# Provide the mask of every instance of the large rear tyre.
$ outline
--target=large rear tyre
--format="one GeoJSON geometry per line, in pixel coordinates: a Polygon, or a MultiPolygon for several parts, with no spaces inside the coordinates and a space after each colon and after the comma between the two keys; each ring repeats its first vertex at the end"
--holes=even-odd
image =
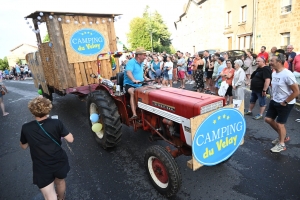
{"type": "Polygon", "coordinates": [[[145,153],[144,162],[145,167],[148,175],[153,185],[159,193],[167,197],[170,197],[176,194],[180,188],[182,180],[180,172],[177,164],[175,160],[171,155],[166,149],[159,145],[155,145],[148,148],[145,153]]]}
{"type": "Polygon", "coordinates": [[[118,109],[114,102],[113,98],[111,97],[107,91],[102,90],[98,90],[89,94],[87,100],[87,112],[89,115],[88,117],[91,128],[93,124],[90,120],[89,116],[94,113],[99,114],[99,119],[98,123],[102,123],[102,130],[98,133],[93,132],[95,139],[104,149],[114,147],[120,142],[122,133],[121,131],[122,125],[120,120],[120,116],[118,112],[118,109]]]}

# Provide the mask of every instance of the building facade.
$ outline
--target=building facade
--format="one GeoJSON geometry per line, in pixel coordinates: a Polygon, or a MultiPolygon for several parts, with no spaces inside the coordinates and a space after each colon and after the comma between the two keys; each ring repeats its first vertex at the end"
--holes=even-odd
{"type": "Polygon", "coordinates": [[[38,48],[34,46],[27,44],[21,44],[11,50],[10,49],[10,53],[7,57],[10,68],[13,66],[15,66],[17,61],[20,61],[22,65],[26,63],[26,58],[25,58],[28,53],[34,52],[38,50],[38,48]]]}
{"type": "Polygon", "coordinates": [[[254,7],[253,0],[238,0],[240,1],[232,0],[224,0],[225,4],[224,9],[225,20],[224,21],[225,25],[223,31],[223,37],[224,39],[223,44],[225,44],[223,47],[224,50],[229,50],[236,49],[245,50],[243,49],[252,50],[253,48],[253,33],[254,19],[253,21],[254,7]]]}
{"type": "Polygon", "coordinates": [[[256,41],[255,44],[255,51],[259,53],[261,46],[266,46],[268,51],[274,46],[278,48],[285,49],[287,45],[292,44],[294,47],[294,51],[300,53],[300,44],[299,40],[300,36],[300,0],[258,0],[257,3],[257,8],[256,29],[254,37],[256,41]]]}
{"type": "Polygon", "coordinates": [[[174,39],[178,45],[179,50],[185,52],[187,51],[192,53],[207,49],[212,49],[221,50],[223,46],[223,38],[224,20],[222,20],[224,17],[224,13],[219,13],[218,10],[224,10],[224,1],[216,0],[200,0],[202,1],[189,0],[186,6],[184,12],[175,23],[176,32],[174,38],[174,39]],[[216,19],[216,13],[218,17],[216,19]]]}

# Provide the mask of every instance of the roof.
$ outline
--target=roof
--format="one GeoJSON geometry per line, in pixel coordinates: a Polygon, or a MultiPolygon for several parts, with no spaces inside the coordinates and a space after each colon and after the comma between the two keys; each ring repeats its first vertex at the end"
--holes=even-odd
{"type": "Polygon", "coordinates": [[[100,13],[84,12],[85,13],[81,12],[60,11],[54,11],[38,10],[40,11],[36,11],[24,17],[27,18],[37,18],[41,12],[45,14],[58,15],[77,16],[79,15],[99,17],[112,17],[121,15],[123,14],[109,13],[100,13]]]}
{"type": "Polygon", "coordinates": [[[10,50],[11,51],[13,51],[20,47],[24,45],[26,45],[36,48],[38,47],[32,45],[23,43],[24,44],[21,44],[10,50]]]}
{"type": "MultiPolygon", "coordinates": [[[[181,18],[185,16],[189,8],[191,3],[192,3],[196,5],[200,5],[206,1],[207,0],[188,0],[188,3],[185,8],[184,13],[179,16],[179,20],[173,23],[175,24],[180,21],[181,21],[181,18]]],[[[177,29],[176,25],[175,26],[177,29]]]]}

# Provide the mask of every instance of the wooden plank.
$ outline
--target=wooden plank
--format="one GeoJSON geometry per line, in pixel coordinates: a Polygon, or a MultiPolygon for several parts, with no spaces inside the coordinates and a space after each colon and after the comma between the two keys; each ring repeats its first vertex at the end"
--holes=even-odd
{"type": "Polygon", "coordinates": [[[89,66],[89,62],[85,62],[83,63],[84,65],[85,71],[87,79],[88,84],[90,85],[92,82],[90,75],[89,66]]]}
{"type": "MultiPolygon", "coordinates": [[[[84,55],[80,54],[73,50],[72,46],[71,45],[70,40],[73,34],[80,29],[89,28],[93,29],[101,33],[105,39],[105,45],[103,49],[100,53],[108,52],[110,51],[109,46],[109,41],[107,29],[107,25],[102,23],[103,22],[99,20],[99,24],[95,24],[98,18],[88,18],[85,16],[78,16],[78,24],[72,23],[66,24],[68,23],[63,23],[62,26],[64,40],[66,41],[66,50],[67,56],[69,63],[85,62],[92,61],[96,60],[97,58],[98,53],[93,55],[84,55]],[[91,25],[89,24],[89,20],[92,20],[93,24],[91,25]],[[85,23],[85,25],[82,24],[83,20],[85,23]]],[[[75,16],[73,19],[76,20],[75,16]]]]}
{"type": "Polygon", "coordinates": [[[84,63],[80,62],[82,63],[79,63],[79,68],[81,73],[82,81],[85,87],[86,86],[88,85],[88,83],[85,70],[84,63]]]}
{"type": "Polygon", "coordinates": [[[64,66],[64,60],[66,57],[66,55],[63,55],[63,49],[64,49],[62,37],[60,29],[60,22],[57,20],[58,16],[54,16],[53,19],[49,19],[49,17],[46,18],[48,31],[50,39],[53,45],[53,56],[55,59],[54,70],[55,68],[55,73],[57,76],[57,81],[59,81],[55,84],[56,89],[63,91],[63,89],[69,88],[68,87],[68,85],[66,75],[63,69],[63,67],[67,65],[65,64],[64,66]]]}
{"type": "Polygon", "coordinates": [[[83,86],[83,83],[80,70],[79,63],[75,63],[74,64],[73,63],[75,72],[76,80],[76,85],[77,87],[82,86],[83,86]]]}
{"type": "MultiPolygon", "coordinates": [[[[216,111],[216,110],[209,112],[190,119],[191,121],[191,125],[192,141],[193,141],[196,131],[201,123],[210,115],[216,111]]],[[[198,162],[194,157],[195,156],[192,156],[192,160],[189,160],[186,165],[195,171],[203,166],[203,165],[198,162]]],[[[244,102],[243,100],[239,108],[239,110],[244,116],[244,102]]],[[[233,108],[233,104],[230,105],[226,106],[225,106],[219,109],[228,108],[233,108]]],[[[241,145],[242,145],[244,141],[244,138],[240,144],[241,145]]]]}
{"type": "Polygon", "coordinates": [[[89,81],[90,79],[90,84],[94,84],[95,83],[95,79],[91,77],[91,74],[93,74],[92,62],[85,62],[87,63],[88,71],[88,76],[87,74],[89,81]]]}
{"type": "Polygon", "coordinates": [[[31,71],[34,76],[33,77],[35,87],[38,88],[38,83],[37,79],[35,75],[36,74],[35,69],[35,68],[31,62],[33,62],[32,59],[33,61],[32,55],[33,57],[33,53],[30,53],[26,55],[26,61],[31,71]]]}

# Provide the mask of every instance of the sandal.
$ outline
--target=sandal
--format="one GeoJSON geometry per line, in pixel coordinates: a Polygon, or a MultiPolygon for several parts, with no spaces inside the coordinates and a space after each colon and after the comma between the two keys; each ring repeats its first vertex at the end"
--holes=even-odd
{"type": "Polygon", "coordinates": [[[131,120],[137,119],[139,117],[137,115],[133,115],[130,119],[131,120]]]}

